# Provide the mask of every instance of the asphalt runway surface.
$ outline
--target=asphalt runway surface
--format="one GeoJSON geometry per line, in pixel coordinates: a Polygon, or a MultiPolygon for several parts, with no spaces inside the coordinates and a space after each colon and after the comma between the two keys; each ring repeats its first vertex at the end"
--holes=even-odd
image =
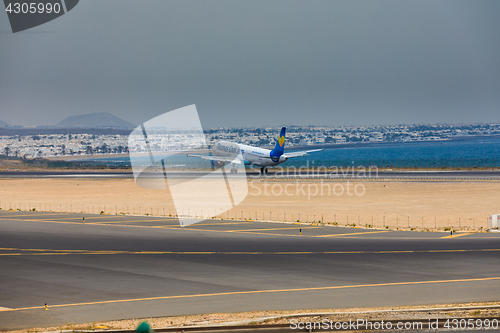
{"type": "Polygon", "coordinates": [[[427,232],[406,232],[340,227],[227,220],[206,220],[182,229],[175,218],[104,215],[85,215],[85,222],[81,214],[0,211],[0,329],[43,327],[117,319],[260,310],[286,310],[417,305],[499,300],[500,276],[500,235],[491,233],[454,234],[427,232]],[[49,311],[43,310],[47,302],[49,311]]]}
{"type": "MultiPolygon", "coordinates": [[[[264,177],[275,178],[291,178],[312,177],[338,179],[361,179],[365,178],[372,179],[412,179],[421,180],[445,179],[449,180],[458,179],[475,179],[500,180],[500,170],[475,170],[453,171],[442,171],[438,170],[432,171],[374,171],[370,173],[360,174],[355,170],[353,174],[351,169],[340,170],[336,173],[332,171],[327,172],[321,171],[308,171],[300,170],[281,173],[273,171],[269,171],[264,177]]],[[[133,172],[116,171],[65,171],[0,171],[0,178],[133,178],[133,172]]],[[[168,176],[174,178],[189,178],[198,177],[210,173],[210,171],[181,171],[177,172],[168,172],[168,176]]],[[[160,177],[164,177],[163,171],[159,169],[159,172],[146,172],[141,175],[153,178],[160,177]]],[[[261,177],[260,171],[253,169],[248,169],[245,174],[250,177],[261,177]]]]}

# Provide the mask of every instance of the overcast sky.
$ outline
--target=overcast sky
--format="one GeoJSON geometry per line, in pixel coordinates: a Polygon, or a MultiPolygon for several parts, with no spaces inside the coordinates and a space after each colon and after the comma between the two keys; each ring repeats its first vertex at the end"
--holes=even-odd
{"type": "Polygon", "coordinates": [[[305,125],[363,125],[368,124],[500,122],[500,1],[327,1],[255,0],[242,1],[180,0],[82,0],[71,12],[51,22],[18,34],[12,34],[6,13],[0,13],[0,119],[15,125],[53,125],[67,116],[106,111],[137,125],[165,112],[195,103],[204,127],[230,126],[305,125]]]}

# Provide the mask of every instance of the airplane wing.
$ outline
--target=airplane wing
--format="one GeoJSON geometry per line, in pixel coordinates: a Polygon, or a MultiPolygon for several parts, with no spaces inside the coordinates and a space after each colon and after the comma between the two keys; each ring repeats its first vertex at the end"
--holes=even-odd
{"type": "Polygon", "coordinates": [[[238,164],[244,164],[244,162],[240,159],[236,157],[237,158],[224,157],[218,156],[198,155],[193,154],[189,154],[186,156],[193,157],[198,157],[203,159],[207,161],[214,161],[231,163],[238,164]]]}
{"type": "Polygon", "coordinates": [[[291,158],[304,156],[308,154],[309,153],[320,151],[323,151],[323,149],[316,149],[314,150],[302,151],[292,152],[286,153],[282,155],[286,157],[287,158],[291,158]]]}

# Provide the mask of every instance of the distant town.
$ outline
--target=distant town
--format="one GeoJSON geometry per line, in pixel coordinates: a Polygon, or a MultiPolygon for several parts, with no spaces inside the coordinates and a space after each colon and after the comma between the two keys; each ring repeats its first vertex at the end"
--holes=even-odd
{"type": "MultiPolygon", "coordinates": [[[[315,146],[332,147],[357,143],[398,142],[456,140],[470,137],[500,136],[500,124],[496,123],[485,124],[451,125],[446,124],[424,125],[359,126],[341,126],[337,127],[317,126],[287,126],[286,145],[290,148],[298,148],[302,146],[315,146]]],[[[105,134],[90,134],[91,130],[78,130],[65,129],[63,134],[54,130],[54,134],[47,134],[47,128],[43,134],[27,134],[21,130],[16,134],[3,135],[0,130],[0,155],[32,159],[56,156],[80,155],[84,158],[101,154],[122,154],[131,151],[146,151],[146,147],[138,141],[129,148],[128,131],[121,130],[105,134]],[[86,131],[90,133],[81,133],[86,131]]],[[[204,131],[208,146],[199,147],[200,139],[189,139],[193,137],[185,134],[169,134],[168,140],[162,139],[153,142],[157,151],[166,150],[179,150],[207,148],[212,144],[220,140],[232,141],[249,145],[265,147],[274,146],[281,127],[263,127],[249,128],[212,128],[204,131]],[[184,143],[176,145],[176,141],[184,143]]]]}

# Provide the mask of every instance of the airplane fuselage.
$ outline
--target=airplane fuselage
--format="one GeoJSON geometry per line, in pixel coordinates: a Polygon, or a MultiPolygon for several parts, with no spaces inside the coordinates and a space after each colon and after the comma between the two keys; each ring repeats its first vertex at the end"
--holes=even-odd
{"type": "Polygon", "coordinates": [[[229,163],[233,166],[231,173],[237,173],[236,164],[244,164],[253,167],[260,167],[262,173],[267,173],[267,167],[275,166],[284,162],[291,158],[304,156],[311,152],[319,151],[323,149],[300,151],[285,153],[284,148],[286,127],[282,127],[280,133],[273,150],[256,147],[227,141],[219,141],[211,148],[211,155],[202,155],[188,154],[188,156],[197,157],[201,158],[212,163],[212,167],[220,168],[229,163]]]}
{"type": "Polygon", "coordinates": [[[260,167],[274,166],[283,163],[288,159],[284,156],[280,156],[279,158],[271,157],[271,150],[232,142],[224,141],[220,141],[215,144],[211,150],[213,155],[223,157],[238,157],[243,160],[245,165],[260,167]]]}

